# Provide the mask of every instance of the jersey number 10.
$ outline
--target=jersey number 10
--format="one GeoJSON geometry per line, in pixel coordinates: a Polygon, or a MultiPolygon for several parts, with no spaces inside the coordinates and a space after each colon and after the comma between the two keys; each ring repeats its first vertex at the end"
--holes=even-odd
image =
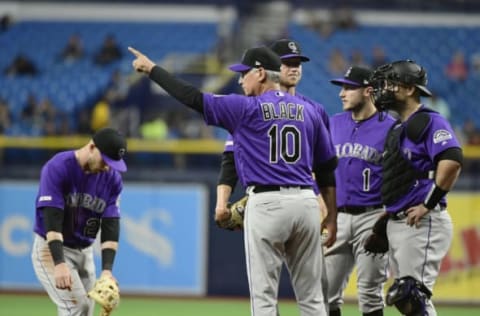
{"type": "Polygon", "coordinates": [[[279,157],[287,163],[294,163],[298,161],[300,157],[300,132],[295,125],[285,125],[280,128],[275,124],[268,130],[268,134],[270,139],[270,163],[278,163],[279,157]]]}

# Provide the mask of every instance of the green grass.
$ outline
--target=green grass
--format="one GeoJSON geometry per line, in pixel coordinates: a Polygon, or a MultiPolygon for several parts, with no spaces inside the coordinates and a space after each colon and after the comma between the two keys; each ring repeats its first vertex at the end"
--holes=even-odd
{"type": "MultiPolygon", "coordinates": [[[[186,298],[140,298],[126,297],[121,300],[119,308],[113,312],[112,316],[156,316],[160,315],[173,316],[249,316],[249,301],[246,299],[229,299],[207,298],[190,299],[186,298]]],[[[46,295],[42,295],[0,294],[0,315],[17,316],[24,316],[28,315],[39,316],[49,316],[56,315],[56,308],[46,295]]],[[[437,308],[438,316],[475,316],[480,315],[480,308],[442,307],[437,308]]],[[[281,300],[279,305],[281,316],[298,316],[299,314],[296,304],[292,301],[281,300]]],[[[342,314],[346,316],[362,315],[358,312],[356,305],[346,305],[342,310],[342,314]]],[[[396,316],[400,315],[394,308],[388,307],[385,311],[385,316],[396,316]]],[[[95,315],[99,315],[98,306],[95,315]]]]}

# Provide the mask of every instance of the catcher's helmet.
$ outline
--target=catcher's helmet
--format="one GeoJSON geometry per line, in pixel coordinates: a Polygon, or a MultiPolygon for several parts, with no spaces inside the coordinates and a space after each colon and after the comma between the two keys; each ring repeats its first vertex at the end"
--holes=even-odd
{"type": "Polygon", "coordinates": [[[383,65],[377,68],[374,72],[370,81],[374,87],[374,99],[376,107],[385,108],[389,108],[389,105],[395,102],[393,92],[385,90],[386,82],[399,83],[414,86],[418,88],[421,96],[429,97],[433,94],[426,88],[427,82],[427,74],[424,68],[411,60],[401,60],[383,65]]]}
{"type": "Polygon", "coordinates": [[[373,77],[375,78],[376,75],[382,77],[387,80],[394,82],[402,83],[408,85],[414,85],[419,89],[422,96],[430,96],[433,94],[426,88],[427,82],[427,74],[424,68],[417,64],[411,60],[400,60],[378,67],[375,71],[373,77]]]}

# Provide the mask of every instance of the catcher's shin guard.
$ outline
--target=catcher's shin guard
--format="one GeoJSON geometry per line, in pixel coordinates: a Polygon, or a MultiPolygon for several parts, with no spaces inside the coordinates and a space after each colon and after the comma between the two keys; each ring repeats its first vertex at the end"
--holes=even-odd
{"type": "Polygon", "coordinates": [[[411,276],[407,276],[395,280],[391,287],[389,288],[386,299],[387,305],[394,305],[403,315],[412,316],[423,316],[427,315],[426,310],[426,305],[432,294],[426,286],[411,276]]]}

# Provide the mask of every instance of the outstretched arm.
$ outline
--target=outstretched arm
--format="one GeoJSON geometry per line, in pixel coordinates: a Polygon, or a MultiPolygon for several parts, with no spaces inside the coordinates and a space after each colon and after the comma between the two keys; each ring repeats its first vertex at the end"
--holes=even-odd
{"type": "Polygon", "coordinates": [[[149,78],[160,86],[170,95],[182,103],[200,113],[203,114],[203,93],[188,83],[175,77],[161,67],[157,65],[145,55],[139,51],[129,46],[128,49],[136,58],[133,60],[132,65],[135,70],[149,75],[149,78]]]}

